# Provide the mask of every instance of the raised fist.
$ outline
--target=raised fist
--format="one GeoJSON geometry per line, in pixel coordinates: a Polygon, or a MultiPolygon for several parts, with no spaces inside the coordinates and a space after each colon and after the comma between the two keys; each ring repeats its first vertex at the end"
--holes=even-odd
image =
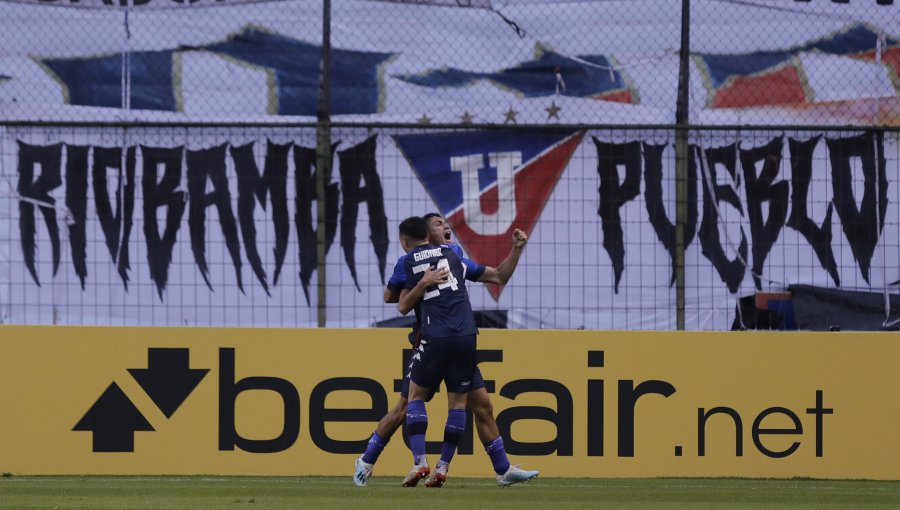
{"type": "Polygon", "coordinates": [[[516,229],[513,233],[513,246],[516,248],[522,248],[526,244],[528,240],[528,236],[520,229],[516,229]]]}

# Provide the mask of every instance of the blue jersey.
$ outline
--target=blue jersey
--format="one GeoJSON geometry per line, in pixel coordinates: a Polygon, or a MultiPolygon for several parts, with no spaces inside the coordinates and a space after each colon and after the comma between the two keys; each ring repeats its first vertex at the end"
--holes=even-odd
{"type": "MultiPolygon", "coordinates": [[[[486,267],[482,265],[478,264],[464,256],[462,249],[458,244],[453,243],[446,246],[458,256],[466,268],[465,279],[472,281],[478,281],[485,271],[486,267]]],[[[399,257],[392,274],[387,284],[387,290],[398,293],[405,287],[406,281],[405,264],[408,254],[404,254],[399,257]]]]}
{"type": "Polygon", "coordinates": [[[406,274],[405,288],[409,289],[414,288],[429,267],[450,269],[449,281],[440,285],[427,288],[419,304],[418,316],[423,338],[428,339],[463,336],[477,334],[472,310],[465,284],[468,271],[458,256],[448,246],[427,244],[418,246],[409,253],[404,265],[406,274]]]}
{"type": "MultiPolygon", "coordinates": [[[[485,273],[486,267],[476,263],[470,259],[466,258],[460,245],[454,243],[447,245],[461,260],[466,268],[465,275],[466,280],[477,281],[485,273]]],[[[407,280],[405,269],[405,263],[409,254],[403,254],[399,258],[395,265],[393,272],[387,284],[387,289],[392,292],[399,293],[405,286],[407,280]]],[[[416,306],[414,310],[416,317],[416,321],[409,336],[410,343],[416,345],[419,328],[419,306],[416,306]]]]}

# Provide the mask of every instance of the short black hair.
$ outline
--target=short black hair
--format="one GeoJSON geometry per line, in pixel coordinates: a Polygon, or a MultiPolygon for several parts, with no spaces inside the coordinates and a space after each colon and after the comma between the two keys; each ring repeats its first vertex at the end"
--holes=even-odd
{"type": "Polygon", "coordinates": [[[427,221],[423,218],[418,216],[415,216],[404,219],[399,226],[400,235],[405,235],[413,240],[417,241],[426,239],[428,232],[427,221]]]}
{"type": "Polygon", "coordinates": [[[426,223],[431,219],[435,217],[438,217],[443,218],[443,216],[439,213],[435,212],[431,212],[426,214],[422,217],[426,222],[426,223]]]}

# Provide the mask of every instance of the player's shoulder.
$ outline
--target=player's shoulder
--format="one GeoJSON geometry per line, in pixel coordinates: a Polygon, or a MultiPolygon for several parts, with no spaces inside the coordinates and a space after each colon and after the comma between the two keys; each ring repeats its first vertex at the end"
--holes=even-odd
{"type": "Polygon", "coordinates": [[[456,243],[452,243],[447,245],[451,251],[453,251],[458,257],[463,258],[463,251],[460,245],[456,243]]]}
{"type": "Polygon", "coordinates": [[[416,259],[415,254],[418,250],[418,247],[411,249],[408,253],[403,254],[398,260],[399,265],[407,266],[411,266],[416,264],[416,259]]]}
{"type": "Polygon", "coordinates": [[[406,254],[404,254],[398,258],[395,264],[394,269],[395,275],[399,275],[403,273],[405,268],[408,257],[406,254]]]}
{"type": "Polygon", "coordinates": [[[440,246],[445,257],[451,260],[457,260],[461,263],[463,258],[464,258],[462,254],[457,252],[454,248],[453,250],[453,244],[449,245],[444,244],[440,245],[440,246]]]}

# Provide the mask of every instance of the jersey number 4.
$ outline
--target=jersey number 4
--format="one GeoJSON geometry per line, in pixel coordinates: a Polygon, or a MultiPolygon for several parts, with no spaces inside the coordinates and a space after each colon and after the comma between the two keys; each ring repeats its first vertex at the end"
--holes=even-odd
{"type": "MultiPolygon", "coordinates": [[[[449,274],[447,282],[438,285],[436,289],[425,293],[422,300],[427,300],[439,296],[442,290],[448,288],[452,291],[456,291],[458,288],[458,281],[450,269],[448,260],[445,258],[440,258],[436,266],[436,270],[447,269],[449,274]]],[[[421,271],[426,270],[429,266],[427,263],[417,267],[422,267],[421,271]]]]}

